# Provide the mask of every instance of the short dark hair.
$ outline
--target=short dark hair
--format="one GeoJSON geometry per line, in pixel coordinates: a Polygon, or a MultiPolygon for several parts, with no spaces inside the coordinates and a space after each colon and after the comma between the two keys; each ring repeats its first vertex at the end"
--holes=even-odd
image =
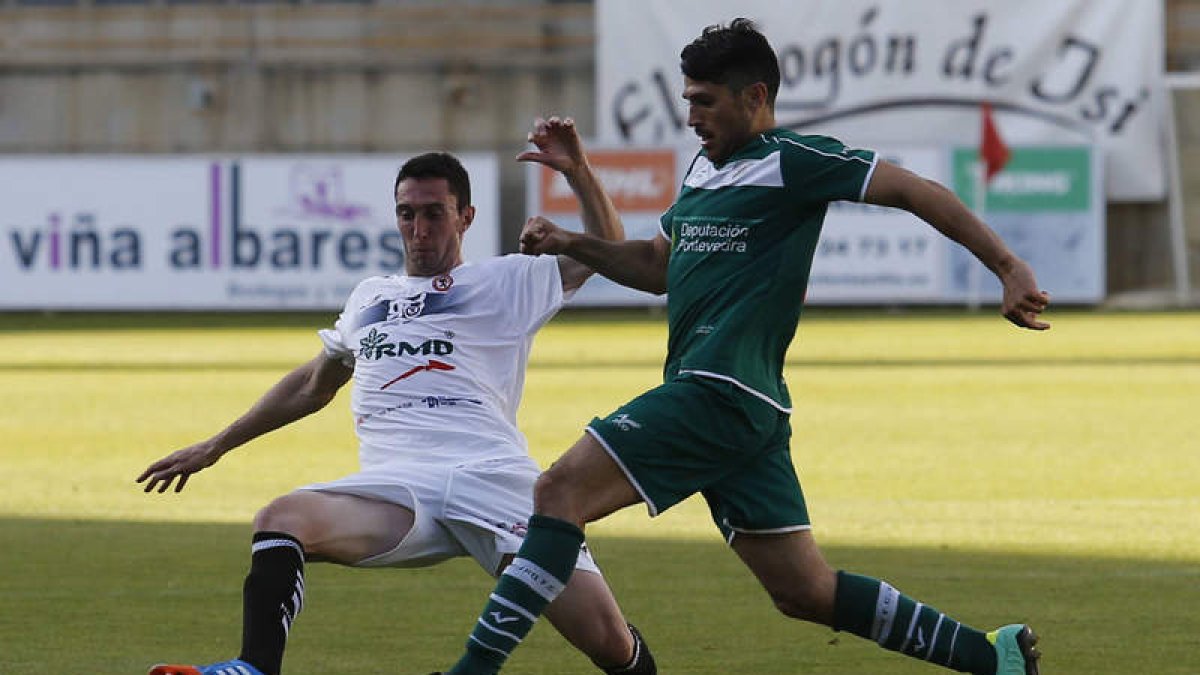
{"type": "Polygon", "coordinates": [[[404,163],[397,174],[393,189],[394,198],[400,182],[405,179],[430,179],[443,178],[447,181],[450,192],[456,196],[458,209],[461,210],[471,205],[470,183],[468,173],[459,160],[451,154],[443,152],[431,152],[413,157],[404,163]]]}
{"type": "Polygon", "coordinates": [[[751,20],[744,18],[736,18],[727,27],[717,24],[706,27],[701,35],[683,49],[681,53],[681,68],[684,75],[694,80],[724,85],[736,92],[755,82],[763,82],[768,88],[768,104],[773,105],[780,85],[780,71],[777,56],[765,37],[751,20]]]}

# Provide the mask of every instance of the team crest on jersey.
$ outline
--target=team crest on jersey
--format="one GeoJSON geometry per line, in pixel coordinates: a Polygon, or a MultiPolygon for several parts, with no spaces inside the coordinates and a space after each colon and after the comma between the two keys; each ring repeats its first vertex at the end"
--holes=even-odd
{"type": "Polygon", "coordinates": [[[448,290],[453,285],[454,281],[452,276],[448,274],[443,274],[433,279],[432,286],[435,291],[444,292],[448,290]]]}

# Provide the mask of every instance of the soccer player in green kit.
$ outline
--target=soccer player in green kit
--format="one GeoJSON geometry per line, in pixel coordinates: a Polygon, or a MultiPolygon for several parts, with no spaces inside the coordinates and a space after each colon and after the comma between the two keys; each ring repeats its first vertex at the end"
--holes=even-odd
{"type": "MultiPolygon", "coordinates": [[[[872,151],[849,149],[832,138],[800,135],[775,126],[774,103],[780,80],[777,56],[751,21],[739,19],[726,26],[711,26],[681,52],[689,123],[703,145],[687,172],[679,197],[661,219],[661,235],[651,240],[612,242],[562,230],[545,219],[532,219],[521,236],[524,253],[569,255],[622,285],[668,295],[669,343],[663,383],[587,426],[584,436],[538,479],[528,534],[513,563],[503,573],[451,674],[495,674],[572,572],[585,525],[626,506],[644,501],[652,517],[698,491],[708,500],[714,522],[783,614],[875,640],[881,647],[951,669],[981,675],[1038,675],[1037,639],[1028,626],[1013,623],[986,634],[904,594],[883,581],[830,568],[816,544],[789,449],[791,401],[781,371],[799,319],[811,264],[828,202],[850,200],[906,209],[969,250],[1002,281],[1002,315],[1019,327],[1036,330],[1050,327],[1038,318],[1049,302],[1029,267],[947,189],[878,158],[872,151]]],[[[574,166],[561,169],[571,185],[574,166]]]]}

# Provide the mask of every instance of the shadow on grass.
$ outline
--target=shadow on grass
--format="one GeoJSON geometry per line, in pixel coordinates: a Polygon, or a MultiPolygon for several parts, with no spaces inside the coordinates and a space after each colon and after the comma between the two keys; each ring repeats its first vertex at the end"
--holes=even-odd
{"type": "MultiPolygon", "coordinates": [[[[241,584],[248,558],[250,526],[0,518],[0,637],[0,674],[19,675],[65,672],[139,673],[158,660],[218,660],[236,653],[240,631],[241,584]]],[[[919,549],[829,546],[825,552],[832,565],[887,579],[902,590],[981,628],[1013,621],[1031,621],[1042,635],[1047,673],[1195,673],[1196,606],[1200,606],[1200,563],[919,549]]],[[[645,631],[664,673],[930,673],[938,669],[883,651],[860,639],[781,618],[740,563],[715,535],[709,542],[597,537],[590,541],[628,617],[645,631]]],[[[286,664],[288,674],[427,673],[456,657],[492,582],[472,561],[459,560],[421,570],[353,570],[327,565],[309,566],[305,610],[294,626],[286,664]]],[[[540,624],[504,672],[556,674],[597,672],[545,624],[540,624]]]]}

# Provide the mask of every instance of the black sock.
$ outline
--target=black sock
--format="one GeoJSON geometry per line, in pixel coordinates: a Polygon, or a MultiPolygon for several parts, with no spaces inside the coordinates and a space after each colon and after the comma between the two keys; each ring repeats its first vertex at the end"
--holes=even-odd
{"type": "Polygon", "coordinates": [[[637,628],[629,623],[629,629],[634,639],[634,652],[629,663],[622,666],[604,669],[605,673],[609,675],[657,675],[656,663],[649,649],[637,628]]]}
{"type": "Polygon", "coordinates": [[[256,667],[266,675],[276,675],[280,672],[286,640],[291,624],[303,605],[304,582],[303,577],[304,555],[300,541],[288,534],[264,531],[255,533],[253,537],[251,568],[243,586],[243,632],[240,659],[256,667]]]}

